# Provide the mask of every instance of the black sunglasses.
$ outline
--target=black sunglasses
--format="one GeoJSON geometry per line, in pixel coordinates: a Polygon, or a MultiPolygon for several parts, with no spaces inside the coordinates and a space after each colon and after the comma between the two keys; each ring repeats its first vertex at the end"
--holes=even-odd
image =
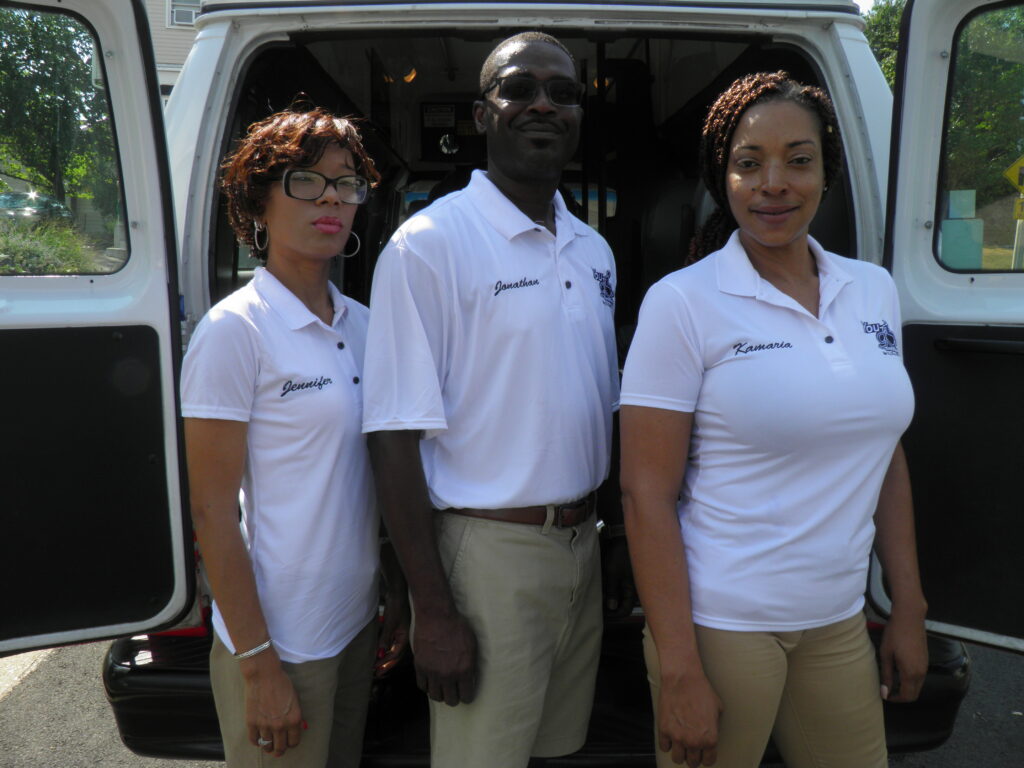
{"type": "Polygon", "coordinates": [[[568,79],[540,80],[519,74],[495,78],[489,86],[483,90],[482,96],[497,88],[498,99],[516,103],[532,103],[536,97],[539,89],[543,89],[549,102],[554,106],[570,107],[581,106],[585,88],[581,83],[568,79]]]}

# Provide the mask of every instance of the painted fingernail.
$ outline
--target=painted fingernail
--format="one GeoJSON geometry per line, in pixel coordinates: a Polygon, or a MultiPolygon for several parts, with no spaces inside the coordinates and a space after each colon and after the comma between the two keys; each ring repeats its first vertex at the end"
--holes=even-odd
{"type": "Polygon", "coordinates": [[[378,659],[383,658],[386,654],[386,649],[383,647],[379,647],[377,650],[377,657],[378,659]]]}
{"type": "Polygon", "coordinates": [[[301,721],[301,726],[303,730],[308,730],[308,723],[304,720],[301,721]]]}

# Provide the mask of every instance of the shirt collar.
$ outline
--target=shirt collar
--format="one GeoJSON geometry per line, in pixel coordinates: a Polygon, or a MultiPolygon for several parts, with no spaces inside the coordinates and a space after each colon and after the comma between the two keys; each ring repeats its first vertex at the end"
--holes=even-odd
{"type": "MultiPolygon", "coordinates": [[[[525,232],[537,230],[538,225],[512,203],[488,177],[484,171],[474,169],[467,190],[480,214],[504,237],[509,240],[525,232]]],[[[552,200],[554,208],[557,239],[559,243],[572,237],[584,234],[588,226],[569,212],[560,193],[556,190],[552,200]]]]}
{"type": "MultiPolygon", "coordinates": [[[[753,266],[739,240],[739,230],[735,230],[725,246],[718,252],[716,266],[718,287],[722,292],[742,296],[755,297],[759,295],[759,289],[762,279],[753,266]]],[[[825,308],[841,287],[854,280],[841,264],[842,258],[823,249],[815,239],[808,236],[809,248],[816,261],[819,275],[819,291],[822,298],[821,305],[825,308]]]]}
{"type": "MultiPolygon", "coordinates": [[[[296,330],[321,321],[295,295],[264,267],[259,267],[254,271],[253,284],[256,291],[272,309],[280,315],[290,330],[296,330]]],[[[334,314],[331,326],[336,327],[347,314],[347,307],[344,297],[334,284],[328,281],[328,288],[334,308],[334,314]]]]}

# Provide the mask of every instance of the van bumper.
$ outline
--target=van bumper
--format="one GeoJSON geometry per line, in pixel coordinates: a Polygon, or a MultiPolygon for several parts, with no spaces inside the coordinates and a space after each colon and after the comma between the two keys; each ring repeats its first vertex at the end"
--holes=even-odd
{"type": "MultiPolygon", "coordinates": [[[[224,759],[208,673],[209,637],[154,636],[115,640],[104,659],[103,682],[123,741],[130,750],[142,756],[213,760],[224,759]]],[[[592,718],[587,743],[581,751],[567,758],[548,760],[551,767],[627,768],[653,765],[653,733],[650,701],[641,649],[641,621],[633,620],[606,626],[592,718]]],[[[910,704],[884,703],[886,734],[890,752],[922,751],[937,747],[949,738],[961,703],[970,685],[970,660],[961,642],[929,635],[930,668],[919,701],[910,704]]],[[[377,681],[372,691],[362,765],[366,768],[425,768],[429,765],[426,698],[416,689],[414,671],[408,659],[382,681],[377,681]]],[[[765,758],[769,763],[779,759],[773,745],[769,745],[765,758]]],[[[872,626],[870,631],[876,646],[880,639],[880,627],[872,626]]]]}

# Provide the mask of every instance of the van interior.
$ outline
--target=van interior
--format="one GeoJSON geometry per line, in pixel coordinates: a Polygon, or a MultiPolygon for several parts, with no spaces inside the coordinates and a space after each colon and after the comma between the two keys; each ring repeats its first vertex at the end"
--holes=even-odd
{"type": "MultiPolygon", "coordinates": [[[[819,73],[802,52],[764,37],[574,37],[564,32],[560,37],[574,55],[586,91],[580,147],[563,176],[563,190],[571,209],[606,237],[618,261],[617,324],[630,329],[648,285],[682,265],[696,224],[710,213],[711,202],[698,178],[697,153],[703,119],[711,102],[732,80],[749,72],[784,69],[801,82],[821,85],[819,73]]],[[[366,145],[384,179],[357,217],[355,229],[362,243],[361,254],[343,261],[336,278],[345,293],[366,303],[376,257],[399,224],[438,197],[466,185],[472,169],[486,167],[486,141],[474,131],[472,104],[479,96],[479,67],[497,42],[518,30],[494,30],[484,35],[462,31],[430,36],[386,35],[373,38],[302,33],[254,52],[240,81],[233,117],[224,140],[223,151],[254,121],[292,104],[298,95],[337,114],[359,117],[366,145]]],[[[223,211],[214,224],[211,284],[214,302],[246,281],[255,263],[237,246],[223,211]]],[[[847,256],[856,256],[848,189],[841,183],[827,194],[811,232],[828,249],[847,256]]]]}

